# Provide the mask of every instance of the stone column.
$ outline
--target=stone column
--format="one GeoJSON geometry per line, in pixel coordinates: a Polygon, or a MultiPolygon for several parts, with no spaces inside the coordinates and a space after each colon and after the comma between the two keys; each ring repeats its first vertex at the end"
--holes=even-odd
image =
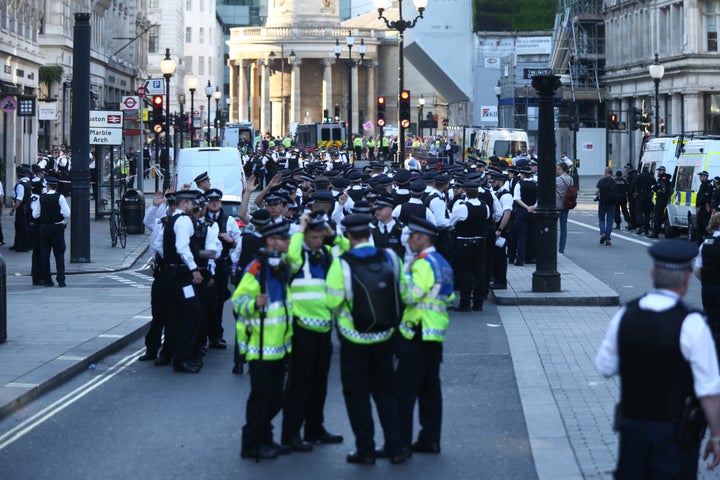
{"type": "Polygon", "coordinates": [[[362,127],[359,122],[359,118],[358,113],[359,109],[358,94],[359,89],[358,76],[359,78],[358,71],[360,66],[356,65],[355,67],[350,68],[352,91],[348,93],[351,95],[352,109],[351,114],[352,120],[351,120],[354,131],[348,133],[356,133],[362,135],[363,131],[362,127]]]}
{"type": "MultiPolygon", "coordinates": [[[[703,31],[703,24],[700,11],[697,0],[685,0],[684,10],[682,18],[684,22],[684,32],[699,32],[703,31]]],[[[683,46],[683,52],[700,52],[704,51],[703,45],[704,39],[704,35],[699,35],[687,34],[687,44],[683,46]]],[[[681,26],[677,25],[671,24],[669,29],[672,29],[681,26]]]]}
{"type": "Polygon", "coordinates": [[[238,62],[234,60],[228,60],[227,64],[229,68],[229,95],[231,99],[231,102],[228,108],[228,122],[238,122],[238,116],[238,62]]]}
{"type": "MultiPolygon", "coordinates": [[[[267,60],[261,59],[257,63],[262,66],[261,72],[262,80],[261,78],[260,107],[260,127],[263,134],[266,132],[271,130],[271,114],[270,107],[271,109],[270,94],[270,69],[267,60]]],[[[275,134],[278,132],[270,132],[275,134]]]]}
{"type": "Polygon", "coordinates": [[[368,60],[363,62],[363,66],[366,67],[366,111],[367,119],[362,119],[362,121],[370,120],[374,125],[376,121],[376,108],[377,106],[376,101],[377,93],[376,84],[377,60],[368,60]]]}
{"type": "Polygon", "coordinates": [[[233,98],[235,105],[237,105],[237,121],[243,121],[248,120],[248,95],[249,97],[248,87],[247,70],[249,61],[245,60],[238,60],[236,63],[238,71],[237,82],[237,92],[236,97],[237,101],[233,98]]]}
{"type": "Polygon", "coordinates": [[[290,101],[289,122],[300,122],[300,113],[301,109],[300,98],[300,72],[301,58],[295,58],[291,65],[291,88],[290,101]]]}
{"type": "Polygon", "coordinates": [[[332,103],[332,66],[335,62],[335,58],[322,58],[323,66],[322,96],[322,109],[325,110],[327,109],[332,116],[333,101],[332,103]]]}
{"type": "Polygon", "coordinates": [[[666,131],[673,134],[682,132],[684,131],[682,109],[683,98],[681,93],[673,93],[671,96],[671,112],[670,119],[666,118],[666,131]]]}
{"type": "Polygon", "coordinates": [[[695,93],[686,93],[684,96],[684,116],[685,122],[684,129],[688,131],[699,131],[705,129],[704,122],[704,108],[702,95],[695,93]]]}
{"type": "MultiPolygon", "coordinates": [[[[258,76],[259,66],[257,61],[250,64],[250,88],[249,94],[251,122],[255,125],[259,127],[259,123],[258,94],[258,76]]],[[[265,132],[260,132],[264,135],[265,132]]]]}

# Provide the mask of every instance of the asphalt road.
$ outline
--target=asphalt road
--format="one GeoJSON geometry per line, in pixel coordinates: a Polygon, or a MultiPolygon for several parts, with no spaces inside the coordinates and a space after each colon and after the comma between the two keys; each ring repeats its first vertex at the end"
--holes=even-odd
{"type": "MultiPolygon", "coordinates": [[[[404,465],[394,466],[381,459],[374,468],[346,464],[345,455],[355,447],[345,410],[339,379],[337,348],[333,359],[326,412],[327,429],[345,435],[345,444],[319,447],[310,454],[297,453],[260,464],[239,457],[240,441],[249,377],[231,375],[232,351],[210,350],[200,375],[184,375],[134,360],[144,351],[142,342],[136,342],[59,388],[47,394],[0,423],[0,462],[3,480],[103,478],[107,479],[148,478],[167,479],[242,478],[342,479],[367,478],[369,473],[397,479],[532,479],[536,477],[506,338],[494,306],[488,304],[482,315],[453,313],[442,369],[444,396],[443,454],[436,456],[416,455],[404,465]]],[[[127,289],[144,287],[141,277],[131,273],[74,276],[66,292],[87,298],[97,287],[127,289]]],[[[226,338],[231,339],[232,316],[226,311],[226,338]]],[[[375,439],[382,444],[379,424],[375,439]]],[[[276,441],[281,433],[275,428],[276,441]]]]}

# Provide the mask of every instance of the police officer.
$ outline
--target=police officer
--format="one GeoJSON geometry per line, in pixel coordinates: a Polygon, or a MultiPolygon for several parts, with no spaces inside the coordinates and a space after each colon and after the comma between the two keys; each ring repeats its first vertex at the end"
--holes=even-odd
{"type": "Polygon", "coordinates": [[[698,242],[701,243],[707,228],[711,213],[711,202],[713,191],[713,187],[708,179],[709,175],[707,171],[702,171],[698,173],[700,184],[696,198],[696,208],[698,231],[698,242]]]}
{"type": "Polygon", "coordinates": [[[620,375],[620,417],[616,419],[620,436],[618,461],[614,479],[667,478],[692,479],[697,477],[698,452],[704,426],[696,424],[689,411],[693,404],[699,403],[710,427],[711,437],[706,446],[704,456],[713,455],[709,468],[714,468],[720,461],[720,377],[716,350],[711,333],[702,315],[684,304],[681,299],[687,291],[693,259],[697,254],[696,245],[682,240],[665,240],[650,247],[649,252],[654,262],[652,273],[654,290],[625,305],[612,319],[595,361],[598,371],[606,377],[620,375]]]}
{"type": "MultiPolygon", "coordinates": [[[[347,261],[335,258],[327,274],[326,297],[327,305],[335,313],[340,340],[340,367],[343,393],[351,425],[356,438],[356,451],[347,455],[346,462],[369,465],[375,464],[374,431],[370,399],[372,394],[384,433],[385,447],[378,453],[389,456],[392,464],[403,463],[409,455],[409,448],[403,444],[399,430],[396,395],[394,385],[393,353],[391,339],[395,329],[364,333],[356,329],[352,316],[353,300],[348,294],[352,286],[345,283],[351,274],[347,261]]],[[[377,256],[377,249],[369,244],[371,216],[351,213],[341,221],[352,248],[346,253],[361,259],[377,256]]],[[[392,250],[385,250],[387,257],[400,279],[402,264],[392,250]]]]}
{"type": "Polygon", "coordinates": [[[21,165],[16,167],[16,174],[18,178],[12,193],[13,205],[9,216],[15,216],[14,226],[15,228],[15,240],[13,245],[9,249],[18,252],[28,252],[30,247],[29,225],[31,214],[30,206],[31,188],[29,177],[31,173],[29,169],[21,165]]]}
{"type": "Polygon", "coordinates": [[[619,169],[616,173],[615,183],[616,185],[616,199],[617,197],[615,215],[615,228],[619,231],[621,223],[621,212],[629,228],[631,224],[628,208],[628,182],[623,176],[622,172],[619,169]]]}
{"type": "Polygon", "coordinates": [[[472,303],[472,310],[481,311],[487,288],[486,269],[491,267],[486,264],[485,251],[486,247],[485,240],[488,232],[486,226],[491,217],[489,207],[482,201],[478,197],[479,184],[474,181],[466,181],[463,185],[467,197],[466,201],[457,203],[451,215],[450,223],[454,230],[456,236],[455,255],[455,267],[460,293],[460,301],[456,310],[464,312],[469,311],[472,303]]]}
{"type": "Polygon", "coordinates": [[[66,247],[64,235],[65,229],[65,223],[70,217],[70,208],[65,197],[57,192],[58,179],[54,177],[47,177],[47,184],[48,192],[40,196],[39,201],[35,202],[32,217],[39,220],[39,240],[42,262],[42,276],[45,286],[49,287],[54,285],[51,278],[50,261],[50,253],[52,249],[55,260],[58,287],[66,287],[64,255],[66,247]]]}
{"type": "Polygon", "coordinates": [[[513,196],[514,204],[513,217],[513,227],[516,237],[516,247],[515,266],[522,266],[528,261],[534,260],[534,242],[532,238],[532,232],[534,232],[534,214],[538,196],[537,184],[532,179],[532,170],[528,167],[524,167],[519,170],[522,179],[516,187],[513,196]]]}
{"type": "MultiPolygon", "coordinates": [[[[29,226],[29,233],[32,250],[32,259],[31,274],[33,286],[45,286],[45,278],[43,272],[43,268],[42,252],[40,246],[40,222],[39,218],[31,218],[29,226]]],[[[31,207],[31,211],[39,207],[39,202],[44,189],[43,182],[38,178],[34,178],[31,182],[31,191],[32,191],[30,203],[31,207]]]]}
{"type": "Polygon", "coordinates": [[[659,233],[661,232],[662,226],[665,220],[665,211],[670,197],[672,193],[673,189],[670,179],[670,175],[666,173],[665,167],[662,166],[658,168],[658,178],[654,186],[655,196],[653,231],[647,235],[650,238],[658,238],[659,233]]]}
{"type": "Polygon", "coordinates": [[[392,216],[394,204],[391,197],[386,195],[378,197],[375,201],[375,208],[374,212],[376,220],[376,228],[372,229],[372,236],[374,244],[378,248],[391,248],[400,258],[404,258],[406,252],[406,248],[402,241],[403,226],[397,221],[392,216]]]}
{"type": "Polygon", "coordinates": [[[223,337],[223,329],[222,325],[223,307],[226,300],[230,298],[230,293],[228,289],[228,282],[230,270],[230,252],[237,247],[241,239],[241,232],[234,218],[226,214],[222,207],[222,191],[214,188],[208,190],[204,195],[207,202],[207,210],[206,217],[218,225],[218,238],[222,246],[215,261],[215,279],[213,287],[214,292],[212,299],[213,303],[210,307],[209,312],[210,318],[208,324],[209,348],[226,349],[227,345],[223,337]]]}
{"type": "Polygon", "coordinates": [[[167,220],[163,233],[163,260],[168,273],[167,319],[166,332],[171,336],[173,348],[172,364],[175,371],[182,373],[199,373],[201,363],[196,354],[196,349],[201,321],[202,311],[196,288],[203,283],[204,279],[196,261],[199,256],[196,245],[191,240],[195,233],[195,226],[192,217],[194,202],[200,193],[198,190],[182,190],[175,193],[177,208],[167,220]]]}
{"type": "Polygon", "coordinates": [[[405,299],[406,306],[399,329],[403,337],[398,342],[398,355],[399,361],[397,371],[398,397],[398,410],[402,440],[406,445],[410,445],[413,452],[439,454],[442,418],[442,393],[439,375],[443,344],[449,321],[447,307],[454,297],[453,289],[454,283],[452,266],[433,248],[439,231],[435,226],[421,218],[413,217],[408,226],[411,233],[408,242],[411,250],[417,257],[405,268],[408,285],[405,299]],[[416,442],[412,443],[413,413],[416,400],[420,403],[419,418],[421,428],[416,442]]]}
{"type": "Polygon", "coordinates": [[[265,249],[261,257],[254,259],[248,266],[232,298],[236,320],[236,330],[239,352],[247,357],[251,382],[246,409],[246,422],[242,430],[241,458],[254,458],[273,459],[282,453],[290,453],[289,447],[283,447],[273,441],[272,421],[282,408],[284,397],[283,386],[285,378],[285,357],[291,350],[293,308],[288,296],[289,271],[281,256],[289,249],[289,225],[285,222],[267,224],[262,233],[265,249]]]}
{"type": "Polygon", "coordinates": [[[287,258],[292,276],[289,290],[294,313],[292,346],[285,404],[283,412],[282,444],[287,445],[294,451],[307,452],[312,450],[314,444],[342,443],[342,436],[329,433],[324,426],[324,408],[327,390],[327,382],[332,352],[331,332],[332,326],[332,315],[325,302],[325,280],[333,257],[331,247],[324,244],[326,236],[333,235],[325,212],[319,211],[311,214],[307,213],[301,217],[299,231],[291,237],[287,258]],[[300,430],[304,424],[304,441],[300,440],[300,430]]]}
{"type": "Polygon", "coordinates": [[[716,341],[716,346],[720,340],[720,212],[715,212],[710,218],[706,231],[708,235],[700,246],[694,269],[696,277],[701,281],[702,288],[701,292],[703,308],[716,341]]]}
{"type": "Polygon", "coordinates": [[[494,193],[501,205],[500,209],[502,213],[500,220],[496,222],[496,228],[494,234],[489,240],[493,245],[494,251],[492,272],[493,278],[492,289],[497,290],[507,289],[507,240],[509,236],[509,231],[511,223],[511,216],[513,205],[512,195],[507,186],[508,176],[503,174],[493,176],[493,185],[494,193]]]}
{"type": "Polygon", "coordinates": [[[410,218],[414,216],[427,219],[433,223],[435,218],[430,210],[423,202],[422,198],[426,189],[426,185],[423,180],[417,179],[411,182],[409,186],[410,198],[407,202],[400,205],[396,205],[392,213],[393,218],[399,220],[401,224],[406,225],[410,218]]]}
{"type": "Polygon", "coordinates": [[[649,234],[650,224],[650,218],[653,207],[652,197],[654,184],[656,183],[655,179],[649,170],[649,166],[644,165],[641,173],[637,175],[632,184],[632,188],[635,194],[637,216],[635,224],[638,226],[637,233],[639,235],[644,233],[649,234]]]}

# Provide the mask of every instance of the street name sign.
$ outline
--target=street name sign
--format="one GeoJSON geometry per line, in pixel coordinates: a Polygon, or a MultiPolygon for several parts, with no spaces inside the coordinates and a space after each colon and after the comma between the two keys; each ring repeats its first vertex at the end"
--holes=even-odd
{"type": "Polygon", "coordinates": [[[89,145],[121,145],[123,133],[123,111],[90,111],[89,145]]]}

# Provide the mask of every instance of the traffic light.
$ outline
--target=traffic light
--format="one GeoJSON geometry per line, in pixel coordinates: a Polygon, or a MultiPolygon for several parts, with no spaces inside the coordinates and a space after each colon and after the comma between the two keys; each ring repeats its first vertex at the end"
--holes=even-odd
{"type": "Polygon", "coordinates": [[[154,95],[152,99],[153,118],[152,123],[153,131],[156,133],[161,133],[164,131],[164,127],[165,119],[163,107],[163,95],[154,95]]]}
{"type": "Polygon", "coordinates": [[[644,128],[646,132],[651,133],[653,133],[653,124],[651,115],[649,112],[645,112],[642,116],[642,123],[644,128]]]}
{"type": "Polygon", "coordinates": [[[386,102],[384,96],[377,96],[377,127],[384,127],[386,124],[386,102]]]}
{"type": "Polygon", "coordinates": [[[328,109],[324,109],[323,112],[323,122],[327,123],[331,122],[331,120],[328,109]]]}
{"type": "Polygon", "coordinates": [[[630,117],[631,121],[631,130],[637,130],[642,128],[644,114],[642,108],[632,107],[631,109],[631,113],[630,117]]]}
{"type": "Polygon", "coordinates": [[[617,130],[618,128],[618,116],[614,112],[609,115],[608,120],[608,127],[606,127],[610,130],[617,130]]]}
{"type": "Polygon", "coordinates": [[[336,104],[334,108],[334,119],[337,123],[340,119],[340,108],[338,104],[336,104]]]}
{"type": "Polygon", "coordinates": [[[406,129],[410,127],[411,121],[410,94],[410,90],[402,90],[399,95],[399,104],[400,126],[401,128],[406,129]]]}

